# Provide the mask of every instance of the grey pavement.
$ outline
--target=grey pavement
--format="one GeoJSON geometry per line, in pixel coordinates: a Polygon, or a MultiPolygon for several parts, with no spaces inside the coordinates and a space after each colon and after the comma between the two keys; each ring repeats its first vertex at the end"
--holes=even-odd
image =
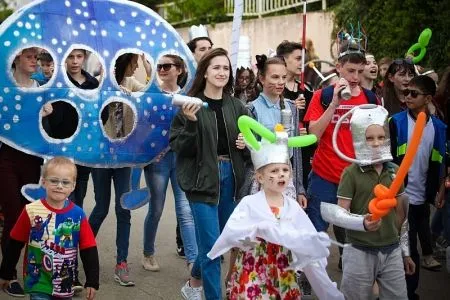
{"type": "MultiPolygon", "coordinates": [[[[156,257],[161,268],[161,272],[150,272],[143,269],[141,263],[143,244],[143,224],[148,209],[148,205],[132,212],[132,222],[129,254],[128,261],[132,277],[136,283],[136,287],[123,287],[117,284],[113,279],[116,253],[115,244],[115,224],[114,201],[111,201],[110,212],[99,232],[97,238],[100,260],[100,289],[97,293],[97,299],[104,300],[121,300],[166,299],[175,300],[182,299],[180,289],[189,277],[185,261],[176,255],[175,231],[176,224],[173,195],[169,185],[165,207],[158,231],[156,245],[156,257]]],[[[421,268],[421,276],[420,287],[418,292],[421,300],[439,300],[450,299],[450,275],[445,271],[445,266],[441,272],[430,272],[421,268]]],[[[333,245],[329,260],[328,271],[331,278],[335,281],[339,282],[341,275],[337,268],[338,256],[337,248],[333,245]]],[[[88,217],[94,205],[92,183],[91,181],[85,201],[85,210],[88,217]]],[[[0,291],[0,299],[16,299],[0,291]]],[[[227,258],[222,266],[223,276],[228,264],[227,258]]],[[[80,279],[84,279],[84,272],[80,269],[80,279]]],[[[74,297],[74,299],[84,299],[84,295],[74,297]]],[[[20,265],[17,270],[22,270],[20,265]]]]}

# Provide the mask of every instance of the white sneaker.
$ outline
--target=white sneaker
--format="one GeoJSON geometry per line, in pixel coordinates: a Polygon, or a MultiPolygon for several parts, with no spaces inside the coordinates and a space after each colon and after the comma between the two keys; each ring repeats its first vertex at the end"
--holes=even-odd
{"type": "Polygon", "coordinates": [[[190,282],[189,279],[183,287],[182,286],[181,292],[183,299],[188,300],[202,300],[202,293],[203,289],[204,288],[200,287],[195,288],[190,286],[190,282]]]}
{"type": "Polygon", "coordinates": [[[154,255],[149,255],[151,256],[144,256],[142,260],[142,264],[144,269],[150,271],[156,272],[160,270],[160,268],[156,260],[154,255]]]}

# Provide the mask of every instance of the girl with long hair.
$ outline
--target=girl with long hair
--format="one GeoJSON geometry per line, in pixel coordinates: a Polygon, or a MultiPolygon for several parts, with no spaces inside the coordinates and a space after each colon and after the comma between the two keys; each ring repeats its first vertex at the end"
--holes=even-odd
{"type": "MultiPolygon", "coordinates": [[[[169,147],[157,157],[156,161],[148,165],[144,169],[146,183],[151,195],[148,211],[144,224],[144,247],[142,263],[144,269],[151,271],[159,271],[160,267],[155,257],[155,240],[159,222],[163,212],[169,179],[171,184],[175,201],[175,210],[180,229],[181,238],[184,243],[184,249],[187,262],[188,268],[191,269],[197,257],[197,247],[194,222],[186,195],[180,187],[176,175],[176,170],[177,154],[169,147]]],[[[166,54],[159,59],[156,70],[159,78],[161,90],[165,93],[177,93],[180,91],[179,80],[185,76],[186,72],[184,61],[178,55],[166,54]]]]}
{"type": "Polygon", "coordinates": [[[231,71],[231,65],[227,51],[221,48],[216,48],[207,52],[204,57],[200,60],[193,83],[187,95],[198,98],[209,104],[206,108],[193,103],[184,104],[173,120],[170,132],[170,148],[177,153],[177,178],[180,186],[185,192],[190,204],[195,224],[198,249],[198,255],[191,272],[191,278],[180,291],[185,299],[200,299],[203,287],[206,299],[221,299],[220,258],[210,260],[206,255],[211,249],[236,205],[235,199],[244,179],[244,164],[249,155],[237,126],[237,120],[242,115],[246,115],[247,111],[239,100],[231,96],[234,81],[231,71]]]}
{"type": "Polygon", "coordinates": [[[384,78],[383,85],[382,96],[384,108],[385,107],[391,116],[405,109],[406,108],[405,99],[403,92],[407,89],[409,81],[415,76],[415,71],[413,63],[408,59],[397,59],[392,62],[387,71],[384,78]]]}

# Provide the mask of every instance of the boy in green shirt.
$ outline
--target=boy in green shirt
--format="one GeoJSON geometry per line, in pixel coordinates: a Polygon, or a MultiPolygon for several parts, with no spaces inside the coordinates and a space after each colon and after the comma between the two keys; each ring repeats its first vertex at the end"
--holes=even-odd
{"type": "Polygon", "coordinates": [[[370,105],[365,108],[356,108],[350,121],[356,158],[352,164],[345,169],[341,177],[337,193],[338,205],[323,203],[321,207],[322,217],[327,221],[346,229],[347,240],[350,244],[344,248],[343,257],[343,277],[341,283],[341,290],[347,299],[370,299],[372,295],[372,288],[376,280],[380,289],[380,299],[407,299],[407,293],[405,275],[414,271],[415,266],[409,255],[409,248],[407,244],[407,215],[408,201],[402,186],[397,196],[397,206],[381,219],[373,220],[368,208],[370,200],[374,198],[373,189],[379,183],[389,188],[399,167],[391,162],[392,158],[390,151],[387,121],[387,111],[380,106],[370,105]]]}

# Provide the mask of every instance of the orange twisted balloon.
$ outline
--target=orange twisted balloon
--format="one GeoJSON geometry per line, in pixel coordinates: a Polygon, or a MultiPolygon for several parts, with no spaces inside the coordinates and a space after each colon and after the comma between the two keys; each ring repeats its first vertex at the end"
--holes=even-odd
{"type": "Polygon", "coordinates": [[[390,211],[393,208],[397,205],[397,201],[395,197],[403,183],[409,169],[412,164],[421,140],[422,135],[426,122],[426,115],[422,111],[418,116],[415,124],[413,133],[404,158],[392,183],[389,189],[381,184],[375,185],[374,190],[375,198],[369,202],[369,211],[372,215],[372,220],[377,220],[387,215],[390,211]]]}

